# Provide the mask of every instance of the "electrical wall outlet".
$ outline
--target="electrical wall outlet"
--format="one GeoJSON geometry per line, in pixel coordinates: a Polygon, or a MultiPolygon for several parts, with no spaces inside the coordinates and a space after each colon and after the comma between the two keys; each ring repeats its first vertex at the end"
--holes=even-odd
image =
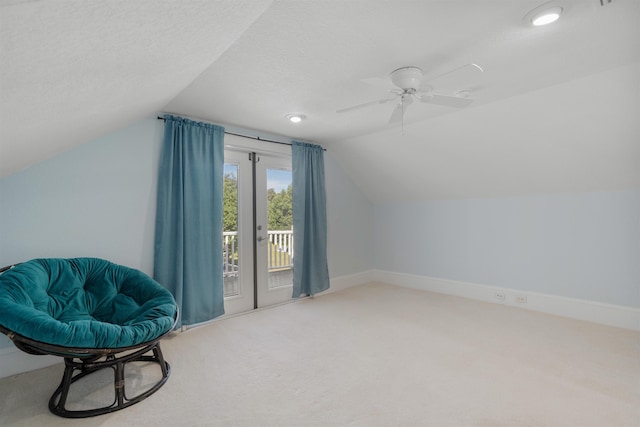
{"type": "Polygon", "coordinates": [[[526,304],[527,302],[527,296],[519,295],[515,297],[515,302],[519,304],[526,304]]]}
{"type": "Polygon", "coordinates": [[[499,300],[500,301],[504,301],[506,298],[506,294],[503,292],[495,292],[494,295],[495,299],[499,300]]]}

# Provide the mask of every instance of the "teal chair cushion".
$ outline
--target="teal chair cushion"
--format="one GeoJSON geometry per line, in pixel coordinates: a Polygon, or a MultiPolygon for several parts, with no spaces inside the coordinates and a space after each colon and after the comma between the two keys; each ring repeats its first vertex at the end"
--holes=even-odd
{"type": "Polygon", "coordinates": [[[76,258],[72,259],[35,259],[18,265],[0,275],[0,326],[32,340],[59,346],[79,348],[106,349],[135,346],[156,339],[168,331],[174,324],[177,307],[171,293],[143,272],[96,258],[76,258]]]}

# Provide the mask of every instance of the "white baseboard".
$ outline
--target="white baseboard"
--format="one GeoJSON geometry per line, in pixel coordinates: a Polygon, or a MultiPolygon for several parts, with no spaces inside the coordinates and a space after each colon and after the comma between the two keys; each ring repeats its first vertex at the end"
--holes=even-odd
{"type": "Polygon", "coordinates": [[[0,378],[3,378],[38,369],[62,363],[63,359],[60,357],[45,355],[40,356],[28,354],[18,349],[12,345],[11,347],[0,349],[0,378]]]}
{"type": "Polygon", "coordinates": [[[615,305],[554,295],[538,293],[507,288],[496,287],[466,282],[378,270],[373,270],[371,279],[383,283],[467,298],[476,300],[507,305],[606,325],[640,331],[640,309],[632,307],[615,305]],[[499,300],[499,296],[504,298],[499,300]]]}
{"type": "Polygon", "coordinates": [[[374,279],[374,270],[370,270],[349,275],[332,278],[330,280],[330,288],[324,293],[334,292],[349,288],[355,286],[363,284],[372,282],[374,279]]]}
{"type": "MultiPolygon", "coordinates": [[[[376,270],[371,270],[354,274],[331,278],[330,289],[323,293],[329,293],[372,282],[377,282],[456,296],[517,307],[622,328],[640,331],[640,309],[631,307],[614,305],[553,295],[530,292],[445,279],[376,270]],[[496,294],[503,294],[504,300],[496,300],[496,294]],[[526,302],[516,302],[523,296],[526,302]]],[[[57,364],[62,362],[61,357],[29,355],[12,346],[0,350],[0,378],[6,377],[57,364]]]]}

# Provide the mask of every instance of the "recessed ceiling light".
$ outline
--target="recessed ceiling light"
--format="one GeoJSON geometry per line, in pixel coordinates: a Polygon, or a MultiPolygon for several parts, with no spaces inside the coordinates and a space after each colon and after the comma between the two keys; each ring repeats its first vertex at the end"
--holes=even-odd
{"type": "Polygon", "coordinates": [[[548,9],[543,10],[536,14],[532,17],[531,22],[534,26],[540,26],[547,25],[554,22],[558,20],[562,12],[562,7],[556,6],[557,7],[552,7],[548,9]]]}
{"type": "Polygon", "coordinates": [[[286,118],[293,123],[299,123],[306,118],[306,116],[302,114],[296,114],[298,113],[294,114],[288,114],[287,113],[286,118]]]}

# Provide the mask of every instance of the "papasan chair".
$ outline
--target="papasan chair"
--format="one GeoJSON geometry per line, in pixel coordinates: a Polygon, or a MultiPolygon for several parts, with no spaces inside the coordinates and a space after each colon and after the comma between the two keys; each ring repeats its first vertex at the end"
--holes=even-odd
{"type": "Polygon", "coordinates": [[[81,418],[109,413],[139,402],[157,391],[167,380],[170,374],[170,366],[163,358],[159,341],[174,328],[178,316],[176,303],[170,292],[141,271],[96,258],[57,259],[37,259],[0,269],[0,331],[8,336],[19,349],[30,354],[59,356],[64,358],[65,368],[62,381],[49,400],[49,408],[52,413],[66,418],[81,418]],[[81,378],[106,368],[114,369],[114,397],[110,404],[97,408],[71,410],[66,408],[70,387],[81,378]],[[148,389],[135,396],[129,396],[126,390],[125,365],[131,362],[149,362],[159,364],[162,378],[148,389]]]}

